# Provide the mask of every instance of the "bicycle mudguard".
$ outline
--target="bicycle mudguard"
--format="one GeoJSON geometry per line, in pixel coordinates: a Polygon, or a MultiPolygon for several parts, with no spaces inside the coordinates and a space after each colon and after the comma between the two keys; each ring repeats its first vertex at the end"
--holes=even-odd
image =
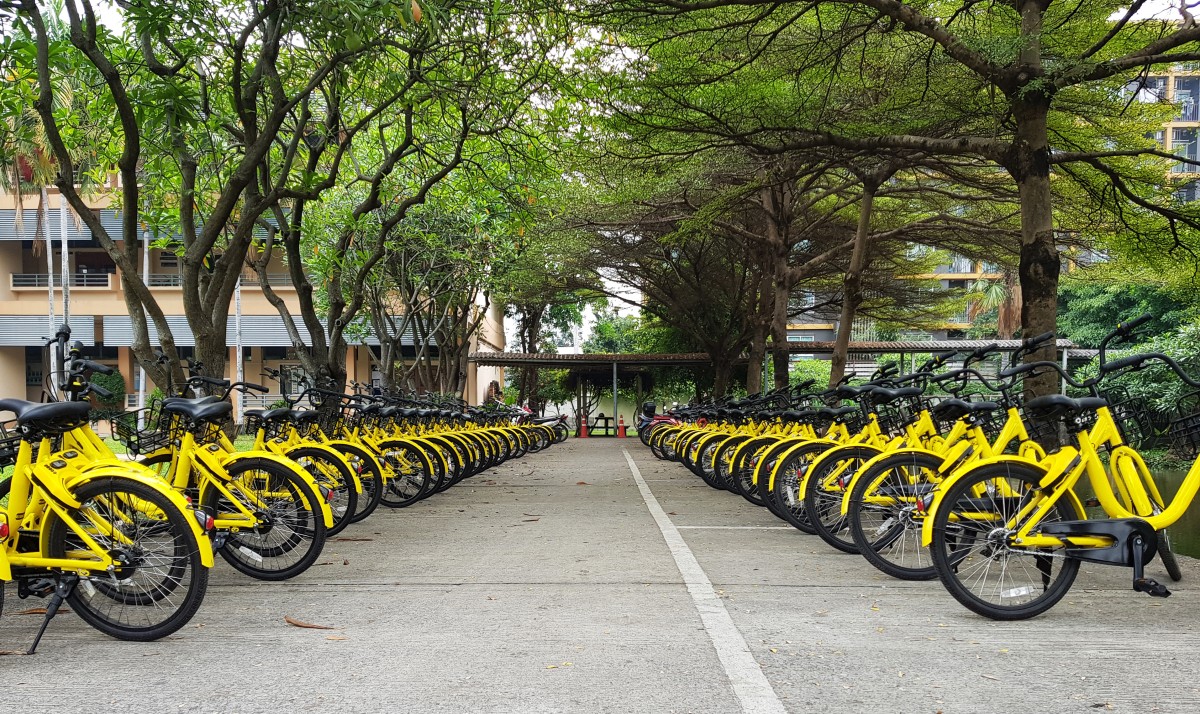
{"type": "Polygon", "coordinates": [[[226,455],[220,462],[223,466],[254,458],[262,458],[273,462],[293,472],[312,488],[313,493],[317,495],[326,528],[333,527],[332,510],[326,498],[321,497],[321,490],[312,477],[307,471],[301,468],[291,460],[266,450],[250,450],[226,455]]]}
{"type": "MultiPolygon", "coordinates": [[[[800,485],[802,489],[806,486],[808,479],[808,474],[812,473],[815,469],[825,461],[837,458],[842,453],[847,450],[852,449],[866,448],[875,450],[879,452],[874,458],[896,452],[890,452],[869,444],[842,444],[826,450],[821,453],[810,463],[804,479],[800,485]]],[[[843,487],[846,489],[845,493],[849,494],[849,483],[843,487]]],[[[853,476],[857,476],[859,472],[857,470],[853,476]]],[[[806,492],[801,489],[802,494],[806,492]]]]}
{"type": "Polygon", "coordinates": [[[119,464],[103,464],[90,467],[64,480],[64,486],[71,491],[87,483],[98,480],[117,477],[135,481],[147,486],[164,495],[184,514],[186,521],[196,537],[203,566],[212,568],[214,564],[212,548],[207,535],[197,521],[195,515],[196,509],[181,492],[171,487],[151,471],[134,463],[121,463],[119,464]]]}
{"type": "MultiPolygon", "coordinates": [[[[791,454],[800,449],[813,444],[822,444],[827,445],[827,448],[835,448],[842,445],[838,442],[828,439],[802,439],[796,439],[796,443],[781,452],[776,459],[768,479],[767,486],[768,490],[773,490],[776,477],[781,466],[791,454]]],[[[800,486],[803,487],[805,481],[801,481],[800,486]]],[[[757,468],[754,475],[759,476],[757,468]]],[[[757,477],[754,483],[758,483],[757,477]]]]}
{"type": "Polygon", "coordinates": [[[325,445],[332,447],[336,449],[340,446],[348,447],[356,455],[370,462],[374,469],[381,474],[383,473],[383,466],[372,448],[363,443],[342,439],[335,439],[324,442],[325,445]]]}
{"type": "Polygon", "coordinates": [[[864,463],[855,473],[845,488],[842,500],[841,515],[849,515],[850,497],[859,479],[878,463],[887,458],[897,455],[918,454],[940,459],[945,455],[927,448],[915,447],[903,448],[883,451],[864,463]]]}
{"type": "MultiPolygon", "coordinates": [[[[926,507],[926,513],[922,526],[921,543],[923,547],[930,547],[932,543],[934,516],[940,503],[940,494],[946,491],[965,475],[973,469],[994,464],[1016,464],[1038,468],[1042,468],[1040,464],[1014,455],[1002,455],[966,464],[955,471],[947,478],[935,486],[930,493],[931,501],[926,507]]],[[[1073,490],[1068,490],[1064,497],[1081,513],[1085,512],[1081,501],[1073,490]]]]}
{"type": "Polygon", "coordinates": [[[296,451],[302,449],[310,449],[315,448],[322,452],[332,456],[345,466],[348,472],[352,474],[355,493],[362,494],[361,482],[348,460],[327,442],[302,442],[287,447],[285,453],[289,456],[296,451]]]}

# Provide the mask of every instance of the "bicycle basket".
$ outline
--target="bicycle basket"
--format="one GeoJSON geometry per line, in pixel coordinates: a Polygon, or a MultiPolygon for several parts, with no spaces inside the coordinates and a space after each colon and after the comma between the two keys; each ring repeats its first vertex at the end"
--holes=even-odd
{"type": "Polygon", "coordinates": [[[1171,450],[1183,456],[1194,458],[1200,453],[1200,390],[1185,395],[1180,399],[1175,418],[1169,422],[1168,434],[1171,450]]]}
{"type": "Polygon", "coordinates": [[[160,423],[162,416],[157,406],[152,406],[143,409],[127,412],[110,419],[111,430],[114,438],[125,446],[130,454],[138,455],[152,452],[169,446],[171,440],[168,432],[160,423]]]}

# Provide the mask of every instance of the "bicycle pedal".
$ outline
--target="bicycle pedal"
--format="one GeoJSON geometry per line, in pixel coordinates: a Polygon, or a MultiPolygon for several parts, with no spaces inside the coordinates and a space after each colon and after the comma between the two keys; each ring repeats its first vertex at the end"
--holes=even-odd
{"type": "Polygon", "coordinates": [[[1133,590],[1140,592],[1144,592],[1153,597],[1158,597],[1165,598],[1171,595],[1170,591],[1163,585],[1150,578],[1138,578],[1133,581],[1133,590]]]}

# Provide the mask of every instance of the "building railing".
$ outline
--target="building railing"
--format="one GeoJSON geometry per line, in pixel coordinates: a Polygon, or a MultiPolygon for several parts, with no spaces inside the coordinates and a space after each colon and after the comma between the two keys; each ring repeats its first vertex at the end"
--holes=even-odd
{"type": "MultiPolygon", "coordinates": [[[[52,280],[55,287],[61,287],[62,283],[61,275],[57,274],[51,275],[39,273],[28,274],[24,273],[11,273],[11,287],[15,289],[20,288],[44,288],[49,287],[52,280]]],[[[112,274],[96,272],[97,273],[74,273],[69,275],[69,285],[73,287],[106,288],[110,287],[112,274]]]]}
{"type": "MultiPolygon", "coordinates": [[[[152,287],[180,287],[182,283],[182,275],[177,273],[165,273],[161,274],[150,274],[148,285],[152,287]]],[[[276,287],[291,287],[292,283],[289,273],[269,273],[267,276],[269,285],[276,287]]],[[[259,277],[251,271],[242,273],[243,289],[251,289],[259,284],[259,277]]]]}

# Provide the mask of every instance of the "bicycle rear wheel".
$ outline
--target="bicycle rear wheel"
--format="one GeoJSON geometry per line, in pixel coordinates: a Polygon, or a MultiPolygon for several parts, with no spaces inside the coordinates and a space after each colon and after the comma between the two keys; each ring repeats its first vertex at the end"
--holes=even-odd
{"type": "Polygon", "coordinates": [[[346,528],[350,523],[357,510],[359,495],[355,487],[355,478],[350,469],[337,452],[330,447],[320,446],[303,446],[288,451],[287,456],[308,473],[320,488],[332,494],[328,502],[333,516],[333,525],[327,529],[327,536],[336,535],[346,528]]]}
{"type": "Polygon", "coordinates": [[[876,463],[856,481],[850,496],[848,517],[851,536],[865,559],[884,573],[904,580],[930,580],[937,577],[929,552],[921,544],[922,514],[918,507],[924,508],[923,498],[932,490],[942,459],[935,455],[912,452],[892,455],[876,463]]]}
{"type": "MultiPolygon", "coordinates": [[[[83,620],[100,631],[122,640],[149,641],[164,637],[183,627],[201,606],[206,590],[209,572],[201,561],[199,543],[188,519],[192,516],[180,510],[165,494],[135,480],[116,477],[93,480],[81,486],[72,493],[81,505],[69,514],[92,540],[122,561],[111,573],[98,572],[82,577],[66,601],[83,620]]],[[[47,512],[45,553],[51,557],[89,557],[82,537],[54,511],[47,512]]]]}
{"type": "MultiPolygon", "coordinates": [[[[1015,542],[1015,533],[1028,523],[1024,519],[1030,504],[1047,497],[1039,485],[1046,472],[1031,464],[999,463],[976,467],[947,489],[935,507],[931,555],[938,576],[953,597],[970,610],[995,620],[1014,620],[1031,618],[1048,610],[1067,594],[1078,572],[1080,560],[1064,556],[1061,548],[1028,549],[1015,542]]],[[[1083,515],[1064,498],[1056,503],[1039,524],[1082,519],[1083,515]]]]}

